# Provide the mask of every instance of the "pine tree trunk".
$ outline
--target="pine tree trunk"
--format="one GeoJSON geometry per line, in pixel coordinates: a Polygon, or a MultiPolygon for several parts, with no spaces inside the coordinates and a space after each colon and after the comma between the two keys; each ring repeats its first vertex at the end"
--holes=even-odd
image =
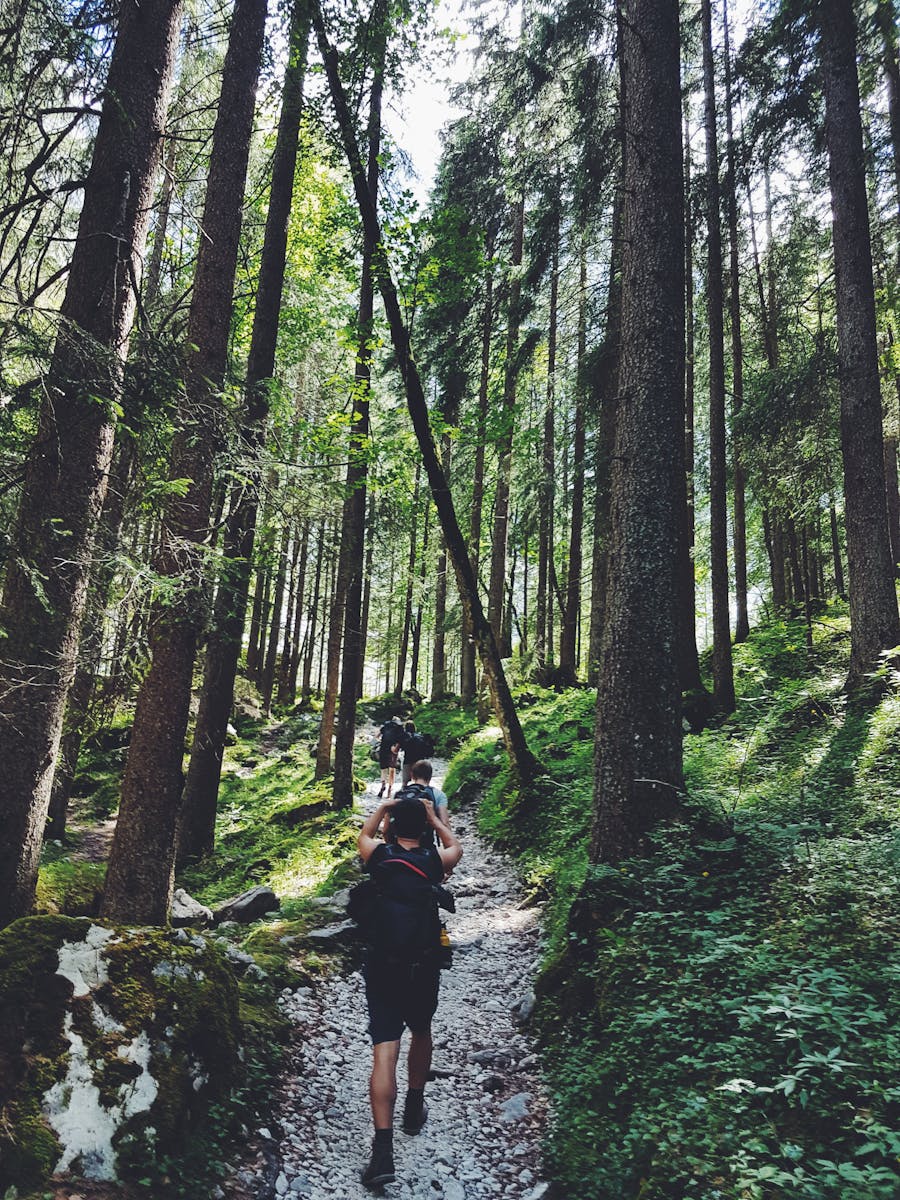
{"type": "Polygon", "coordinates": [[[696,581],[694,560],[695,540],[695,495],[694,474],[695,452],[695,338],[694,315],[694,227],[692,197],[692,163],[689,125],[686,105],[684,124],[685,261],[685,363],[684,386],[684,463],[683,502],[679,501],[681,514],[679,534],[679,625],[678,650],[680,686],[683,692],[700,693],[705,691],[700,669],[696,635],[696,581]]]}
{"type": "MultiPolygon", "coordinates": [[[[343,654],[335,747],[333,801],[334,807],[351,808],[353,803],[353,751],[356,728],[356,708],[363,663],[362,615],[369,434],[369,403],[374,307],[374,288],[371,265],[372,247],[365,240],[361,278],[359,313],[359,340],[355,372],[353,444],[348,465],[341,547],[341,556],[347,581],[344,605],[343,654]]],[[[388,33],[386,4],[377,2],[372,9],[373,48],[372,53],[373,78],[369,102],[367,180],[373,199],[377,202],[381,137],[382,101],[388,33]]]]}
{"type": "Polygon", "coordinates": [[[352,121],[338,70],[337,54],[329,45],[320,7],[316,4],[313,10],[313,19],[340,130],[366,235],[374,246],[373,269],[381,294],[421,456],[456,576],[459,593],[477,644],[514,775],[523,786],[535,776],[539,766],[527,747],[491,627],[482,608],[467,547],[457,520],[451,493],[442,469],[429,422],[428,408],[385,250],[374,202],[368,190],[366,176],[355,140],[352,121]]]}
{"type": "Polygon", "coordinates": [[[308,639],[306,653],[304,657],[301,690],[301,705],[308,706],[311,698],[312,684],[312,671],[316,642],[317,625],[320,603],[323,563],[325,551],[325,535],[326,529],[324,521],[319,530],[316,558],[316,565],[312,599],[309,610],[308,639]]]}
{"type": "Polygon", "coordinates": [[[184,494],[170,499],[156,571],[174,585],[168,604],[155,606],[151,628],[152,662],[138,694],[115,834],[110,855],[102,913],[110,921],[167,924],[173,888],[176,834],[184,784],[182,767],[197,639],[203,620],[204,546],[208,541],[215,463],[220,448],[222,413],[220,395],[226,368],[243,199],[266,17],[266,0],[237,0],[224,64],[218,113],[213,137],[200,244],[188,322],[183,409],[172,447],[169,478],[191,480],[184,494]]]}
{"type": "MultiPolygon", "coordinates": [[[[469,529],[469,551],[472,570],[476,583],[479,577],[484,487],[486,424],[489,393],[490,353],[493,327],[493,246],[489,239],[485,248],[486,270],[484,313],[482,319],[481,356],[478,401],[478,420],[469,529]]],[[[463,604],[460,673],[460,694],[462,702],[469,703],[475,698],[477,684],[476,675],[476,649],[474,632],[469,625],[466,609],[463,604]]]]}
{"type": "MultiPolygon", "coordinates": [[[[739,416],[743,403],[743,355],[740,294],[740,256],[737,196],[737,166],[733,122],[732,79],[727,0],[723,0],[726,135],[727,139],[727,205],[729,240],[729,302],[732,372],[732,413],[733,421],[739,416]]],[[[749,635],[747,564],[746,501],[746,475],[737,438],[733,436],[732,454],[733,474],[733,547],[736,613],[734,640],[742,643],[749,635]]]]}
{"type": "Polygon", "coordinates": [[[619,386],[618,379],[621,350],[621,298],[622,222],[621,188],[616,188],[611,225],[611,255],[603,351],[598,364],[594,389],[599,397],[597,439],[595,451],[595,482],[591,614],[589,634],[588,683],[593,687],[598,686],[603,636],[607,609],[610,524],[610,488],[619,386]]]}
{"type": "Polygon", "coordinates": [[[719,167],[716,122],[716,105],[712,34],[711,0],[702,0],[703,46],[707,175],[707,206],[708,252],[707,307],[709,334],[710,550],[713,620],[712,670],[714,699],[718,708],[725,713],[733,711],[735,706],[729,610],[726,427],[725,418],[724,305],[720,212],[719,167]]]}
{"type": "Polygon", "coordinates": [[[547,352],[547,379],[541,462],[538,525],[538,579],[537,583],[535,664],[537,681],[544,682],[547,667],[552,664],[554,651],[552,635],[548,636],[548,620],[552,615],[552,597],[550,593],[549,566],[553,550],[554,528],[553,522],[555,494],[555,392],[559,275],[559,226],[557,221],[553,233],[554,239],[551,266],[547,352]]]}
{"type": "Polygon", "coordinates": [[[521,282],[519,272],[522,262],[524,238],[524,198],[517,201],[513,211],[513,229],[507,311],[507,328],[503,394],[499,418],[499,431],[497,439],[497,468],[488,598],[488,617],[503,658],[507,657],[511,649],[503,640],[503,601],[506,583],[513,439],[515,426],[521,296],[521,282]]]}
{"type": "MultiPolygon", "coordinates": [[[[179,856],[196,859],[212,849],[216,807],[228,722],[233,705],[235,681],[246,619],[258,516],[260,481],[259,453],[264,441],[269,403],[268,381],[274,375],[278,320],[284,279],[288,226],[298,147],[310,20],[304,0],[296,0],[289,33],[289,61],[285,73],[257,295],[248,361],[242,436],[249,472],[233,494],[225,532],[224,555],[226,567],[220,579],[204,669],[204,677],[189,766],[179,838],[179,856]]],[[[258,668],[260,630],[264,628],[262,575],[258,569],[248,646],[247,669],[250,674],[258,668]]]]}
{"type": "Polygon", "coordinates": [[[368,516],[366,530],[365,564],[363,573],[364,581],[360,627],[360,654],[357,695],[360,699],[364,693],[364,672],[366,656],[374,555],[374,532],[375,510],[374,496],[370,496],[368,507],[368,516]]]}
{"type": "Polygon", "coordinates": [[[896,436],[889,436],[884,439],[883,451],[886,486],[887,510],[892,563],[896,576],[900,562],[900,484],[898,484],[898,471],[897,460],[898,440],[896,436]]]}
{"type": "Polygon", "coordinates": [[[587,323],[587,273],[585,244],[582,239],[580,262],[580,283],[578,317],[578,334],[573,441],[573,476],[570,491],[570,522],[566,596],[560,640],[560,680],[564,684],[572,686],[577,680],[577,641],[581,596],[583,549],[582,545],[584,500],[585,462],[585,370],[587,323]]]}
{"type": "Polygon", "coordinates": [[[832,202],[841,403],[841,438],[843,462],[851,624],[851,651],[848,687],[862,686],[883,651],[900,643],[900,630],[886,507],[881,405],[874,296],[856,58],[856,28],[851,0],[824,0],[820,8],[820,38],[825,97],[826,130],[832,202]]]}
{"type": "Polygon", "coordinates": [[[266,653],[261,679],[260,688],[263,710],[266,716],[270,715],[277,660],[278,646],[281,639],[281,625],[287,579],[288,557],[290,534],[289,525],[285,522],[282,531],[277,561],[278,565],[275,584],[266,653]]]}
{"type": "Polygon", "coordinates": [[[415,569],[417,546],[417,530],[420,488],[421,463],[417,463],[414,489],[413,508],[407,569],[407,580],[403,610],[403,622],[397,661],[394,692],[398,699],[402,694],[405,675],[412,616],[413,581],[415,569]]]}
{"type": "Polygon", "coordinates": [[[0,626],[5,632],[0,680],[0,740],[5,784],[0,795],[0,926],[30,911],[67,694],[74,674],[96,524],[103,503],[113,446],[115,412],[132,324],[181,16],[180,0],[123,0],[63,303],[34,444],[29,454],[0,607],[0,626]]]}
{"type": "Polygon", "coordinates": [[[832,501],[829,511],[832,555],[835,589],[837,596],[841,599],[846,599],[843,567],[839,531],[836,509],[832,501]]]}
{"type": "Polygon", "coordinates": [[[324,644],[324,681],[321,656],[318,670],[317,689],[323,700],[314,775],[316,780],[325,779],[332,771],[332,746],[335,729],[346,594],[349,580],[348,573],[349,564],[345,554],[342,562],[341,549],[344,521],[335,527],[335,539],[331,549],[332,559],[326,611],[328,612],[327,637],[324,644]]]}
{"type": "Polygon", "coordinates": [[[640,847],[645,834],[662,815],[673,812],[682,784],[680,691],[676,658],[679,506],[683,492],[684,285],[684,227],[681,147],[678,6],[675,0],[625,0],[622,37],[623,120],[626,149],[624,199],[622,352],[611,505],[610,583],[599,684],[595,741],[595,805],[590,848],[591,861],[616,861],[640,847]]]}
{"type": "Polygon", "coordinates": [[[898,40],[895,10],[889,0],[877,0],[875,11],[875,20],[881,34],[883,53],[883,62],[888,98],[888,104],[897,210],[896,244],[898,259],[900,261],[900,61],[898,61],[898,40]]]}

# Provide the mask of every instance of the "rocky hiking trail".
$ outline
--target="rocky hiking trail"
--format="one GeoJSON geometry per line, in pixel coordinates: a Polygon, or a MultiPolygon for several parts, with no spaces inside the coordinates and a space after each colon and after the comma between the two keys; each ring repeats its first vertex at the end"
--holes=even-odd
{"type": "MultiPolygon", "coordinates": [[[[541,1178],[540,1148],[547,1116],[536,1057],[526,1025],[534,1001],[531,988],[538,961],[539,909],[526,904],[510,862],[478,839],[470,812],[452,811],[452,820],[464,846],[464,857],[448,883],[456,896],[456,914],[445,914],[454,948],[452,969],[442,972],[440,1001],[433,1026],[437,1079],[425,1089],[430,1119],[418,1137],[407,1137],[398,1127],[406,1083],[407,1034],[401,1047],[395,1141],[396,1182],[380,1190],[382,1195],[402,1200],[538,1200],[549,1190],[541,1178]]],[[[253,1194],[260,1200],[283,1196],[325,1200],[359,1200],[373,1194],[362,1187],[359,1176],[367,1161],[373,1133],[367,1091],[371,1059],[363,981],[358,970],[347,976],[333,975],[316,988],[285,989],[280,1003],[297,1030],[270,1128],[258,1132],[264,1150],[253,1189],[249,1171],[238,1172],[244,1187],[223,1193],[230,1196],[253,1194]]],[[[378,781],[373,781],[362,796],[360,819],[378,805],[378,781]]],[[[434,759],[436,784],[440,786],[447,764],[434,759]]]]}

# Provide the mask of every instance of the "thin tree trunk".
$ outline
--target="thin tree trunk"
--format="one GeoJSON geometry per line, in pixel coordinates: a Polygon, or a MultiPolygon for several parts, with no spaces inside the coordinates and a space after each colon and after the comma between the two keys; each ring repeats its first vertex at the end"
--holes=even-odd
{"type": "Polygon", "coordinates": [[[710,548],[713,624],[712,670],[714,699],[718,708],[727,714],[735,708],[729,611],[727,500],[727,460],[726,453],[723,274],[719,203],[720,199],[714,67],[712,45],[711,0],[702,0],[707,186],[708,267],[707,304],[709,335],[710,519],[710,548]]]}
{"type": "Polygon", "coordinates": [[[503,394],[500,412],[497,451],[498,456],[488,598],[488,617],[503,658],[509,655],[510,647],[503,640],[503,600],[506,580],[513,442],[515,425],[521,297],[521,283],[519,271],[522,262],[524,238],[524,196],[516,202],[512,215],[513,227],[507,311],[507,328],[503,394]]]}
{"type": "Polygon", "coordinates": [[[896,576],[900,560],[900,486],[898,486],[898,471],[897,460],[898,440],[896,436],[889,436],[884,439],[883,451],[886,487],[887,510],[892,562],[896,576]]]}
{"type": "Polygon", "coordinates": [[[417,531],[420,485],[421,464],[417,463],[414,488],[413,507],[407,570],[407,582],[403,610],[403,623],[397,662],[394,691],[397,697],[401,697],[405,677],[412,613],[413,586],[417,548],[417,531]]]}
{"type": "Polygon", "coordinates": [[[124,0],[90,167],[36,437],[28,457],[0,608],[0,626],[5,632],[0,673],[0,742],[5,782],[0,797],[0,927],[30,911],[66,698],[75,671],[79,631],[85,604],[95,528],[104,499],[113,446],[115,412],[131,330],[181,16],[180,0],[124,0]]]}
{"type": "MultiPolygon", "coordinates": [[[[289,51],[282,96],[250,349],[248,358],[242,436],[248,471],[240,487],[234,491],[225,532],[224,556],[227,566],[219,583],[187,779],[179,841],[179,855],[196,858],[213,848],[216,806],[228,722],[233,705],[234,689],[246,618],[259,508],[260,476],[259,455],[265,436],[269,404],[268,380],[274,375],[278,322],[284,280],[288,227],[298,147],[310,22],[305,0],[295,0],[288,40],[289,51]]],[[[258,569],[247,653],[247,672],[254,675],[259,665],[259,636],[264,627],[262,573],[258,569]]]]}
{"type": "Polygon", "coordinates": [[[351,117],[338,71],[337,55],[328,42],[320,7],[316,4],[313,10],[313,19],[358,203],[366,233],[375,248],[373,268],[381,294],[421,456],[456,575],[459,592],[477,644],[514,775],[523,786],[535,776],[538,766],[525,741],[493,634],[482,607],[466,545],[456,518],[452,497],[442,470],[429,422],[427,402],[415,362],[383,243],[376,211],[356,144],[351,117]]]}
{"type": "Polygon", "coordinates": [[[832,501],[829,510],[832,556],[836,595],[841,599],[846,599],[843,566],[838,523],[836,509],[832,501]]]}
{"type": "Polygon", "coordinates": [[[173,581],[176,589],[168,604],[154,608],[151,633],[152,661],[138,695],[115,835],[111,850],[101,914],[114,921],[160,924],[168,922],[174,878],[176,832],[183,787],[182,765],[198,632],[204,616],[199,603],[204,589],[204,545],[208,540],[215,461],[220,446],[222,413],[219,395],[225,375],[244,192],[266,16],[266,0],[237,0],[225,59],[217,120],[214,128],[201,240],[188,323],[184,409],[172,446],[170,478],[191,480],[184,495],[173,497],[166,511],[164,537],[156,567],[158,574],[173,581]]]}
{"type": "MultiPolygon", "coordinates": [[[[482,322],[481,353],[478,404],[478,420],[469,529],[469,551],[472,570],[476,583],[479,577],[484,487],[486,424],[489,393],[490,353],[493,325],[493,246],[489,239],[485,248],[486,270],[484,313],[482,322]]],[[[467,608],[463,604],[460,674],[460,695],[463,702],[471,702],[475,697],[477,684],[475,664],[476,652],[474,632],[468,623],[467,608]]]]}
{"type": "Polygon", "coordinates": [[[538,681],[543,681],[548,666],[552,665],[554,652],[552,634],[548,635],[548,625],[552,619],[552,600],[549,581],[549,566],[553,550],[554,529],[553,524],[555,489],[555,389],[558,307],[559,265],[559,223],[557,219],[553,232],[549,306],[547,378],[541,461],[538,525],[538,575],[536,605],[536,632],[535,663],[538,681]]]}
{"type": "MultiPolygon", "coordinates": [[[[727,215],[729,235],[729,303],[732,369],[732,419],[736,421],[743,405],[743,354],[740,297],[740,256],[737,196],[737,160],[733,124],[732,79],[727,0],[723,0],[726,135],[727,140],[727,215]]],[[[736,642],[744,642],[749,634],[747,566],[746,500],[746,475],[737,438],[733,433],[732,453],[733,475],[733,547],[736,613],[734,638],[736,642]]]]}
{"type": "Polygon", "coordinates": [[[301,689],[301,704],[308,707],[311,697],[311,688],[312,668],[316,643],[317,624],[320,602],[323,563],[325,551],[325,522],[320,525],[316,556],[316,566],[308,628],[308,643],[304,659],[301,689]]]}
{"type": "Polygon", "coordinates": [[[590,847],[591,861],[616,861],[640,847],[647,831],[665,814],[673,811],[682,785],[680,686],[674,653],[678,624],[678,537],[683,490],[684,286],[684,227],[681,146],[678,6],[674,0],[626,0],[622,32],[623,123],[626,146],[623,227],[623,298],[620,381],[611,504],[610,585],[602,655],[595,738],[595,804],[590,847]]]}
{"type": "Polygon", "coordinates": [[[360,626],[360,648],[357,696],[361,698],[364,693],[364,672],[367,646],[369,617],[371,598],[374,551],[374,532],[375,510],[374,496],[370,496],[366,529],[366,541],[364,574],[364,586],[360,626]]]}
{"type": "MultiPolygon", "coordinates": [[[[352,434],[352,448],[348,465],[341,552],[346,582],[344,605],[343,654],[335,747],[333,805],[349,809],[353,802],[353,750],[356,728],[356,710],[362,664],[363,640],[361,627],[367,491],[369,428],[369,403],[374,307],[374,289],[371,265],[372,249],[367,240],[364,245],[359,308],[359,340],[355,372],[354,422],[352,434]]],[[[373,199],[377,203],[381,138],[382,100],[388,32],[387,3],[380,2],[373,5],[371,21],[374,43],[372,51],[373,80],[370,95],[367,141],[367,180],[373,199]]]]}
{"type": "Polygon", "coordinates": [[[829,172],[831,182],[841,403],[841,439],[843,459],[851,624],[850,688],[863,684],[883,651],[900,643],[900,630],[886,506],[881,401],[879,381],[874,294],[856,58],[856,28],[851,0],[824,0],[819,10],[829,172]]]}
{"type": "Polygon", "coordinates": [[[263,710],[266,716],[270,715],[277,660],[278,646],[281,639],[281,624],[287,578],[290,531],[289,524],[285,521],[282,531],[278,559],[278,566],[274,591],[268,641],[260,688],[263,710]]]}
{"type": "Polygon", "coordinates": [[[587,271],[585,242],[582,238],[580,261],[580,284],[578,318],[577,353],[573,444],[573,475],[570,493],[570,529],[565,610],[562,625],[560,645],[560,679],[565,684],[574,684],[577,677],[577,640],[581,598],[583,550],[582,541],[583,529],[585,463],[585,369],[587,326],[587,271]]]}

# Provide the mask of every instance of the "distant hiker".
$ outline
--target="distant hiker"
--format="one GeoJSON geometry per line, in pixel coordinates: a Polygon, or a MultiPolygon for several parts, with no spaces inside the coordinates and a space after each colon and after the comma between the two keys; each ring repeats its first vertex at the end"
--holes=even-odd
{"type": "Polygon", "coordinates": [[[401,713],[396,713],[381,727],[380,734],[379,757],[379,765],[381,769],[381,785],[378,795],[379,799],[383,797],[386,789],[389,798],[393,788],[399,749],[404,736],[402,717],[401,713]]]}
{"type": "Polygon", "coordinates": [[[413,765],[420,760],[429,758],[434,752],[434,741],[431,735],[417,731],[415,723],[409,719],[405,725],[403,738],[401,745],[403,752],[402,784],[406,785],[411,781],[413,765]]]}
{"type": "Polygon", "coordinates": [[[440,975],[440,925],[434,888],[463,856],[458,837],[438,818],[430,800],[406,799],[382,803],[367,819],[358,837],[358,850],[377,889],[372,918],[372,946],[364,971],[373,1059],[369,1093],[375,1131],[370,1162],[362,1175],[362,1185],[373,1189],[395,1180],[393,1153],[393,1117],[397,1093],[396,1070],[404,1026],[412,1033],[408,1056],[408,1086],[401,1127],[409,1135],[418,1134],[426,1123],[428,1110],[423,1097],[432,1057],[431,1021],[437,1006],[440,975]],[[375,835],[386,814],[390,817],[388,842],[380,842],[375,835]],[[440,847],[420,845],[423,835],[430,827],[440,840],[440,847]]]}

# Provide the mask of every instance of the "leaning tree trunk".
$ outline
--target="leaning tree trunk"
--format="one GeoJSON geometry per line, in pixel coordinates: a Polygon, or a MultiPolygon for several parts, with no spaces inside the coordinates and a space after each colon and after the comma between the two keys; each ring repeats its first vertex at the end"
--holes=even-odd
{"type": "Polygon", "coordinates": [[[710,565],[713,617],[712,673],[714,699],[718,708],[727,714],[735,708],[729,609],[726,429],[725,414],[724,307],[715,82],[712,43],[711,0],[702,0],[703,49],[707,183],[707,248],[708,252],[707,309],[709,335],[710,545],[710,565]]]}
{"type": "Polygon", "coordinates": [[[623,52],[625,165],[620,386],[611,499],[610,584],[598,694],[595,742],[595,804],[590,847],[591,860],[614,862],[640,848],[645,834],[663,814],[672,811],[682,785],[680,692],[676,657],[679,505],[683,488],[684,240],[680,116],[678,0],[626,0],[622,32],[623,52]]]}
{"type": "Polygon", "coordinates": [[[843,461],[851,626],[850,687],[862,685],[884,651],[900,643],[900,630],[886,507],[881,405],[874,293],[856,57],[856,32],[852,0],[823,0],[819,10],[821,49],[826,111],[826,133],[832,201],[841,405],[841,440],[843,461]]]}
{"type": "Polygon", "coordinates": [[[81,212],[37,434],[27,462],[0,612],[0,628],[4,633],[0,674],[0,743],[5,785],[0,793],[0,927],[30,910],[67,693],[74,673],[96,523],[104,498],[113,445],[115,415],[134,312],[180,23],[181,0],[124,0],[81,212]]]}
{"type": "Polygon", "coordinates": [[[214,129],[200,244],[187,331],[188,346],[184,374],[184,408],[172,448],[169,478],[191,480],[184,494],[170,500],[156,571],[174,585],[168,604],[154,607],[151,634],[152,662],[138,695],[117,823],[111,851],[102,914],[110,920],[164,925],[168,919],[174,876],[176,831],[183,787],[182,764],[197,638],[203,617],[204,545],[208,538],[215,461],[220,442],[221,402],[219,398],[226,367],[243,200],[266,15],[266,0],[237,0],[224,66],[217,121],[214,129]]]}
{"type": "Polygon", "coordinates": [[[366,235],[374,247],[373,268],[382,298],[420,452],[455,573],[462,604],[480,654],[483,667],[514,774],[523,785],[535,776],[539,768],[525,741],[493,632],[482,607],[466,544],[457,520],[451,494],[441,466],[430,425],[427,402],[414,358],[382,237],[375,205],[368,190],[366,176],[356,143],[351,116],[339,74],[337,53],[329,44],[319,3],[313,3],[313,21],[366,235]]]}

